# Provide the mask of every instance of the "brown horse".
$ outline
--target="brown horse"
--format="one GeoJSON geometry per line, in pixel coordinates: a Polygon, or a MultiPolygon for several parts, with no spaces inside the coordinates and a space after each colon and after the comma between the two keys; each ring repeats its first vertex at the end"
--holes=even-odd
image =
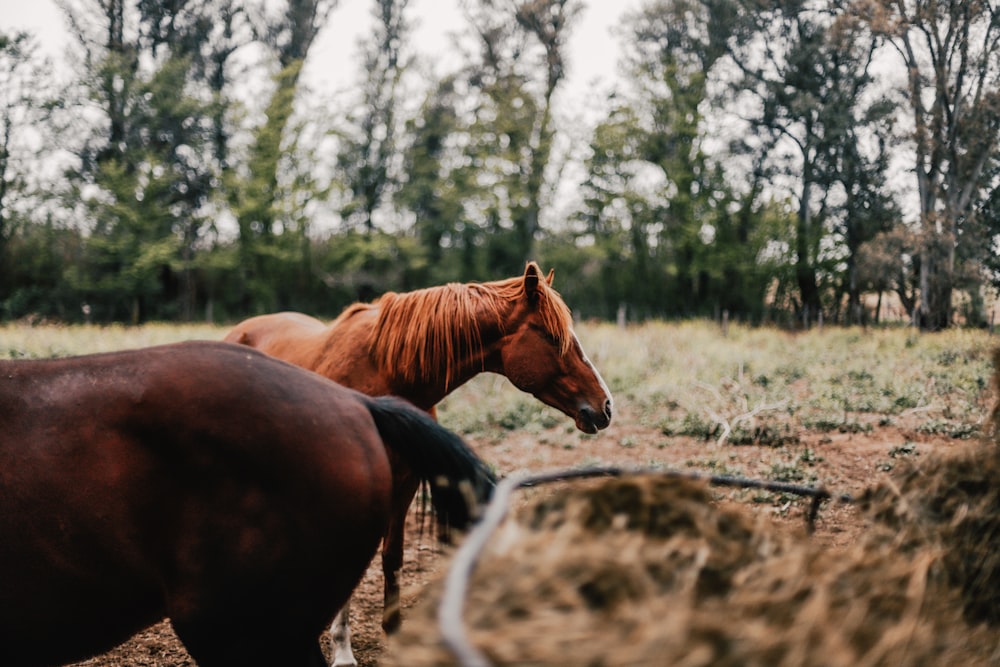
{"type": "MultiPolygon", "coordinates": [[[[544,279],[536,262],[529,262],[523,275],[494,282],[444,285],[406,293],[388,293],[374,304],[353,304],[329,325],[300,313],[282,313],[256,317],[240,323],[229,332],[225,340],[251,346],[371,395],[397,395],[434,414],[434,406],[444,397],[482,371],[504,374],[515,386],[571,417],[579,430],[590,434],[609,426],[611,415],[611,395],[602,379],[584,353],[572,328],[571,312],[552,286],[552,272],[544,279]]],[[[399,571],[402,565],[404,521],[417,481],[394,460],[394,507],[383,546],[384,600],[383,626],[388,632],[399,626],[399,571]]],[[[356,664],[351,652],[346,605],[332,627],[336,665],[356,664]]]]}
{"type": "Polygon", "coordinates": [[[106,650],[167,615],[178,637],[201,667],[322,666],[319,636],[362,577],[386,529],[391,511],[391,469],[387,451],[403,458],[415,473],[431,485],[433,504],[443,518],[461,527],[471,519],[463,497],[485,498],[493,486],[492,474],[462,441],[419,410],[394,397],[372,398],[250,349],[222,343],[197,342],[62,360],[0,361],[0,666],[62,665],[106,650]]]}

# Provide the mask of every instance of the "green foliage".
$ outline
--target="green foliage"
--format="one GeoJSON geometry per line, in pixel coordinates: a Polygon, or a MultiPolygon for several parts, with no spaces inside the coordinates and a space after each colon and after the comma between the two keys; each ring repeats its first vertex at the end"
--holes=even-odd
{"type": "Polygon", "coordinates": [[[423,248],[427,261],[427,272],[421,279],[428,285],[460,280],[463,274],[461,270],[475,264],[470,258],[475,244],[466,232],[470,225],[465,216],[464,202],[473,174],[466,165],[448,165],[450,140],[461,132],[454,78],[448,77],[429,92],[419,116],[407,122],[407,134],[411,141],[403,152],[404,179],[395,195],[395,204],[414,216],[412,231],[423,248]],[[454,249],[452,254],[464,253],[468,259],[464,262],[446,262],[446,248],[454,249]]]}
{"type": "Polygon", "coordinates": [[[670,437],[685,435],[725,443],[769,443],[779,447],[796,442],[803,432],[864,433],[887,423],[901,423],[917,431],[967,438],[980,429],[989,390],[991,337],[983,331],[956,331],[943,335],[914,337],[911,329],[827,329],[796,334],[731,325],[727,336],[718,326],[707,322],[669,324],[651,323],[622,330],[611,325],[590,325],[580,330],[581,340],[612,390],[617,404],[628,404],[638,420],[670,437]]]}
{"type": "Polygon", "coordinates": [[[374,215],[383,209],[387,199],[396,189],[398,176],[393,168],[393,162],[397,154],[398,114],[400,81],[407,68],[407,59],[402,55],[410,30],[405,14],[408,0],[377,0],[375,4],[373,33],[367,41],[363,55],[360,86],[360,99],[356,109],[349,114],[350,127],[343,132],[337,158],[337,165],[345,195],[340,214],[347,226],[371,232],[376,228],[374,215]]]}
{"type": "MultiPolygon", "coordinates": [[[[9,33],[0,30],[0,316],[56,297],[55,290],[60,269],[52,253],[35,256],[29,250],[34,244],[35,237],[45,232],[33,228],[35,208],[45,201],[46,195],[39,187],[36,161],[48,158],[53,151],[49,146],[38,147],[38,137],[46,135],[47,125],[58,103],[50,98],[51,64],[39,54],[37,42],[30,34],[18,31],[9,33]]],[[[51,220],[41,220],[39,228],[51,225],[51,220]]]]}
{"type": "MultiPolygon", "coordinates": [[[[981,287],[989,281],[998,159],[989,111],[977,101],[965,112],[930,116],[961,119],[957,128],[924,123],[925,146],[953,146],[926,154],[963,158],[916,174],[926,186],[921,234],[899,225],[902,199],[891,192],[886,170],[895,150],[896,94],[874,94],[881,75],[870,67],[884,40],[901,40],[881,19],[909,9],[895,6],[861,16],[835,4],[763,4],[737,0],[647,0],[624,17],[621,77],[596,125],[568,133],[559,93],[569,67],[565,46],[584,4],[576,0],[499,3],[475,0],[466,5],[468,58],[437,81],[415,76],[433,68],[412,56],[407,0],[372,1],[376,26],[363,46],[358,94],[349,102],[312,102],[299,82],[312,42],[338,4],[330,0],[281,1],[263,13],[225,2],[87,1],[67,16],[81,56],[75,86],[87,99],[50,100],[39,94],[54,82],[20,35],[0,35],[0,221],[0,317],[46,316],[81,320],[84,302],[95,320],[136,322],[154,318],[238,317],[286,308],[327,315],[358,298],[452,281],[487,280],[516,275],[531,258],[557,270],[559,287],[578,317],[608,319],[704,318],[797,327],[816,322],[865,322],[862,294],[895,295],[908,315],[927,305],[919,323],[928,328],[949,325],[953,302],[970,325],[987,325],[988,303],[981,287]],[[20,128],[37,129],[48,155],[57,147],[75,154],[70,173],[43,182],[6,140],[26,135],[20,128]],[[942,188],[932,174],[945,174],[963,187],[942,188]],[[401,98],[413,89],[424,95],[422,106],[401,98]],[[254,65],[232,55],[259,52],[254,65]]],[[[962,86],[980,75],[988,92],[1000,62],[994,53],[973,49],[948,70],[908,81],[911,86],[954,75],[927,97],[945,111],[970,95],[962,86]],[[954,70],[975,61],[978,74],[954,70]]],[[[849,413],[911,410],[927,402],[926,392],[881,381],[875,394],[831,390],[825,401],[849,413]]],[[[898,25],[949,24],[992,32],[979,5],[965,12],[910,17],[898,25]]],[[[967,31],[955,30],[942,53],[968,47],[967,31]]],[[[755,371],[758,390],[774,387],[775,375],[755,371]]]]}
{"type": "Polygon", "coordinates": [[[704,108],[709,99],[707,73],[722,53],[718,48],[722,27],[715,12],[691,12],[687,6],[669,2],[654,2],[628,18],[628,65],[637,92],[615,104],[593,134],[575,244],[592,249],[593,263],[602,265],[604,299],[601,316],[612,316],[621,304],[629,304],[632,320],[652,316],[720,316],[723,312],[760,322],[763,316],[765,292],[775,276],[774,254],[766,252],[775,239],[785,236],[772,222],[771,209],[757,202],[758,187],[755,183],[745,195],[733,189],[721,164],[712,162],[704,150],[704,108]]]}
{"type": "Polygon", "coordinates": [[[424,249],[415,238],[394,235],[378,231],[367,233],[356,230],[349,230],[330,236],[315,247],[313,260],[315,271],[321,278],[321,288],[310,312],[334,317],[346,306],[357,301],[371,301],[387,291],[406,291],[426,286],[419,278],[429,271],[424,249]]]}

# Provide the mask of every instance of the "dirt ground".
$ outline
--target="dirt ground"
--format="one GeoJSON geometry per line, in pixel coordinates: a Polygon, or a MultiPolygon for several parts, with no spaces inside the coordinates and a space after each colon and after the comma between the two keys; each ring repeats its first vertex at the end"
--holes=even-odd
{"type": "MultiPolygon", "coordinates": [[[[955,446],[959,441],[940,435],[928,435],[917,432],[917,415],[895,419],[891,426],[872,425],[868,432],[842,433],[803,433],[800,442],[782,447],[721,444],[695,439],[663,436],[657,429],[637,426],[625,407],[605,433],[579,440],[571,447],[551,443],[565,442],[565,424],[552,427],[556,437],[513,431],[500,441],[469,441],[482,457],[495,466],[500,474],[529,470],[537,472],[598,464],[644,466],[653,461],[674,469],[711,474],[728,473],[763,479],[774,478],[775,471],[795,471],[797,484],[822,485],[836,493],[856,494],[881,479],[901,456],[922,456],[955,446]]],[[[152,627],[111,652],[75,665],[95,667],[177,667],[193,665],[165,622],[152,627]]],[[[353,648],[361,666],[377,666],[385,641],[380,625],[382,601],[382,579],[377,556],[355,594],[352,611],[353,648]]],[[[407,611],[419,598],[421,587],[447,560],[426,529],[421,530],[415,508],[411,508],[403,575],[405,624],[407,611]]],[[[768,515],[791,531],[801,529],[807,502],[746,490],[720,491],[718,501],[742,503],[768,515]]],[[[832,549],[848,545],[865,529],[851,505],[830,501],[822,506],[813,539],[832,549]]],[[[524,502],[525,494],[544,493],[543,489],[524,490],[515,502],[524,502]]]]}

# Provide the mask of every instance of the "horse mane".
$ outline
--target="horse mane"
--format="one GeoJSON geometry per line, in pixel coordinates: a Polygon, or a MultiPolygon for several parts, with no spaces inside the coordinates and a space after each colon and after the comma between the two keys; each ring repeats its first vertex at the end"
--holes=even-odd
{"type": "MultiPolygon", "coordinates": [[[[502,334],[508,332],[506,318],[516,300],[526,297],[523,276],[484,283],[451,283],[404,293],[386,293],[374,304],[380,311],[370,341],[370,350],[380,373],[398,376],[411,383],[444,380],[445,388],[451,387],[459,368],[460,355],[478,354],[483,348],[483,333],[492,326],[502,334]]],[[[535,307],[539,315],[540,324],[565,355],[572,343],[570,311],[560,296],[543,277],[539,277],[535,307]]]]}

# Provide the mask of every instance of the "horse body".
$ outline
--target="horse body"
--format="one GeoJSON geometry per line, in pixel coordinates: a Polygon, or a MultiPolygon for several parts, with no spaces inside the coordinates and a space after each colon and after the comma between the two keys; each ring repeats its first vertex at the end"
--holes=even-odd
{"type": "Polygon", "coordinates": [[[227,334],[225,341],[238,343],[257,349],[270,355],[315,372],[334,381],[371,396],[392,395],[402,396],[426,411],[429,406],[412,398],[413,392],[396,393],[389,381],[375,366],[367,350],[367,341],[378,314],[378,309],[354,307],[340,316],[334,323],[328,325],[317,319],[301,313],[285,312],[251,318],[239,324],[227,334]]]}
{"type": "MultiPolygon", "coordinates": [[[[0,665],[58,665],[105,651],[167,615],[180,639],[200,666],[324,665],[317,639],[363,575],[389,522],[392,479],[387,451],[399,449],[463,450],[460,441],[413,407],[373,399],[251,350],[220,343],[193,343],[56,360],[0,362],[0,572],[0,665]]],[[[445,464],[449,478],[461,469],[489,485],[468,449],[459,468],[445,464]]]]}
{"type": "MultiPolygon", "coordinates": [[[[256,317],[236,325],[224,340],[251,346],[368,394],[400,396],[433,415],[435,405],[449,393],[483,371],[504,375],[517,387],[571,417],[579,430],[591,434],[608,426],[611,416],[611,396],[604,382],[587,357],[573,331],[570,312],[551,284],[552,274],[543,278],[537,264],[530,262],[523,276],[486,283],[452,284],[399,294],[389,293],[373,304],[354,304],[329,325],[299,313],[281,313],[256,317]]],[[[389,632],[399,625],[399,571],[402,565],[404,519],[418,484],[404,465],[390,454],[394,475],[392,511],[382,550],[385,593],[384,628],[389,632]]],[[[355,664],[350,648],[346,612],[342,611],[332,630],[336,652],[335,665],[355,664]]]]}

